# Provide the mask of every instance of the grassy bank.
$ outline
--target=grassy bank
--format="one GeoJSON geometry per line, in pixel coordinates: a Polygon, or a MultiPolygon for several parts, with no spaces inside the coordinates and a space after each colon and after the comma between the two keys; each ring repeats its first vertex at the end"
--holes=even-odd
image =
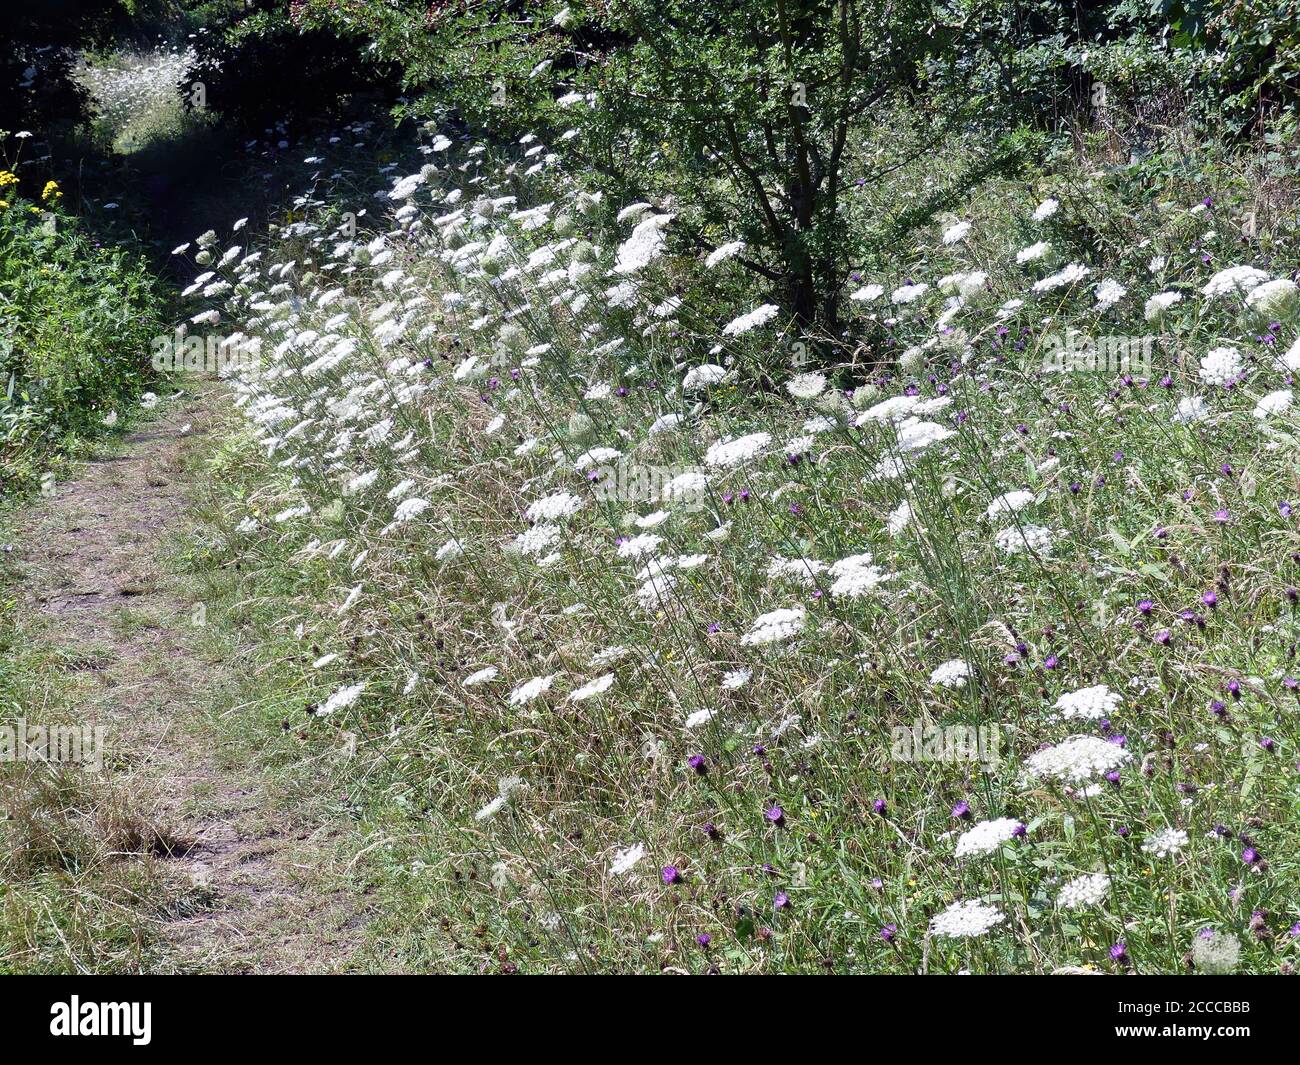
{"type": "MultiPolygon", "coordinates": [[[[548,151],[449,141],[430,132],[431,159],[388,174],[388,216],[352,232],[368,177],[322,147],[300,212],[255,254],[214,232],[202,249],[232,292],[211,306],[222,326],[257,338],[265,365],[236,389],[249,429],[212,478],[228,496],[213,542],[227,600],[274,650],[280,723],[313,753],[356,750],[330,765],[361,825],[355,867],[380,903],[376,947],[414,968],[451,970],[1037,972],[1076,968],[1178,972],[1191,960],[1264,972],[1290,969],[1299,914],[1287,894],[1295,809],[1293,434],[1289,431],[1298,305],[1283,216],[1262,155],[1166,155],[1134,168],[1080,149],[1027,185],[993,179],[845,294],[867,345],[845,364],[809,370],[776,308],[736,302],[726,256],[691,255],[661,236],[673,223],[647,204],[607,213],[548,151]],[[773,353],[787,353],[783,387],[772,390],[773,353]]],[[[946,183],[929,159],[894,179],[921,195],[946,183]]]]}

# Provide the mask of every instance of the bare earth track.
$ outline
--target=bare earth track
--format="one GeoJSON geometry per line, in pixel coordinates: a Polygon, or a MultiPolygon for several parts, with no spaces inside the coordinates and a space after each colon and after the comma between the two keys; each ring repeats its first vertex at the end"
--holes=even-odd
{"type": "Polygon", "coordinates": [[[169,400],[158,418],[127,438],[120,451],[90,460],[79,475],[24,515],[15,548],[23,575],[18,594],[32,607],[35,630],[84,672],[82,719],[107,726],[106,784],[128,796],[142,837],[120,860],[164,861],[175,875],[176,904],[158,929],[169,971],[269,972],[343,972],[362,939],[358,910],[337,887],[323,887],[338,827],[304,818],[273,817],[268,785],[238,753],[217,750],[212,731],[201,726],[235,697],[240,667],[195,621],[181,581],[168,571],[163,554],[187,525],[190,493],[185,455],[202,446],[221,410],[221,390],[210,385],[169,400]]]}

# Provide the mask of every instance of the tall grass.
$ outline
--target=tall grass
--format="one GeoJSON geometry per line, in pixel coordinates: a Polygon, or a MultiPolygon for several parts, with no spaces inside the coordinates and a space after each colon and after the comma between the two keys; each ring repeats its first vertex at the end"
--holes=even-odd
{"type": "MultiPolygon", "coordinates": [[[[725,259],[710,264],[673,243],[670,205],[602,205],[565,169],[563,145],[474,143],[431,133],[420,159],[383,168],[386,193],[334,147],[302,159],[310,181],[289,220],[253,251],[243,233],[201,238],[194,326],[221,330],[260,351],[259,370],[235,375],[245,443],[212,467],[226,504],[212,550],[226,568],[208,594],[218,612],[297,642],[299,718],[282,723],[312,751],[339,751],[338,775],[370,839],[354,857],[382,904],[377,946],[415,966],[454,970],[1042,972],[1068,968],[1182,972],[1199,936],[1234,936],[1244,971],[1290,970],[1295,949],[1296,669],[1297,532],[1290,374],[1297,368],[1295,264],[1266,225],[1245,236],[1237,219],[1253,195],[1232,169],[1162,156],[1138,168],[1102,169],[1081,152],[1028,187],[994,180],[855,280],[849,300],[867,342],[836,365],[819,367],[725,259]],[[1052,372],[1080,337],[1147,362],[1052,372]]],[[[950,177],[931,157],[895,177],[920,200],[950,177]]],[[[363,144],[373,131],[352,128],[339,141],[363,144]]]]}

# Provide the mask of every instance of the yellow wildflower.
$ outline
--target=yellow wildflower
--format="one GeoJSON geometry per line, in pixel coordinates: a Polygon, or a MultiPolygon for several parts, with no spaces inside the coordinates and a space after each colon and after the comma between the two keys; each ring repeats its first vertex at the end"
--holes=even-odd
{"type": "Polygon", "coordinates": [[[46,202],[59,198],[62,194],[56,181],[51,180],[46,183],[41,195],[41,201],[46,202]]]}

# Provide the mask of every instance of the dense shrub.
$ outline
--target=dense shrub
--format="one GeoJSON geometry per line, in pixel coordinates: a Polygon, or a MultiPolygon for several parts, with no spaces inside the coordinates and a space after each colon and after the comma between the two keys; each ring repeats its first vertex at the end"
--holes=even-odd
{"type": "Polygon", "coordinates": [[[381,103],[391,103],[395,95],[396,75],[363,49],[364,41],[302,25],[291,18],[284,4],[261,2],[253,14],[215,23],[197,39],[197,61],[187,75],[183,91],[188,104],[212,109],[226,125],[251,133],[288,128],[336,115],[360,94],[375,95],[381,103]],[[201,95],[195,96],[195,83],[202,84],[201,95]]]}
{"type": "Polygon", "coordinates": [[[60,210],[60,192],[52,182],[43,192],[40,205],[13,197],[13,174],[5,169],[0,176],[0,256],[0,493],[20,487],[38,472],[40,457],[67,433],[92,431],[124,401],[138,395],[149,374],[149,339],[160,331],[160,293],[140,258],[127,248],[102,248],[83,233],[76,220],[60,210]]]}

